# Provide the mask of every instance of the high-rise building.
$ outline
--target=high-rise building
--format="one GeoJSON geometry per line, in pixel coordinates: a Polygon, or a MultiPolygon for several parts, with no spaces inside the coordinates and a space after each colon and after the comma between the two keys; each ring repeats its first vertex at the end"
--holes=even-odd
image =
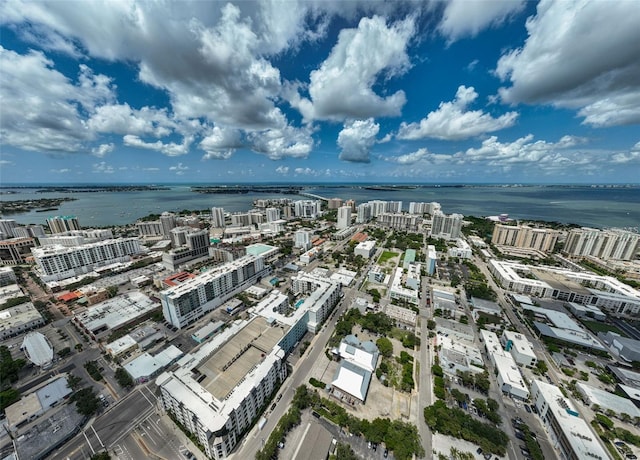
{"type": "Polygon", "coordinates": [[[45,237],[45,233],[43,225],[27,225],[20,227],[16,227],[13,229],[15,237],[24,238],[40,238],[45,237]]]}
{"type": "Polygon", "coordinates": [[[544,228],[534,228],[524,225],[513,226],[501,224],[495,224],[492,239],[492,244],[528,249],[532,249],[544,252],[552,252],[560,235],[560,231],[544,228]]]}
{"type": "Polygon", "coordinates": [[[219,306],[234,295],[255,283],[258,279],[267,274],[269,270],[265,265],[262,257],[251,255],[247,255],[203,273],[179,285],[165,290],[160,293],[164,317],[171,324],[180,328],[195,321],[219,306]]]}
{"type": "Polygon", "coordinates": [[[351,226],[351,207],[347,206],[343,206],[338,208],[337,219],[337,229],[345,229],[351,226]]]}
{"type": "Polygon", "coordinates": [[[68,231],[81,229],[78,220],[76,216],[55,216],[47,219],[47,224],[49,227],[51,233],[62,233],[68,231]]]}
{"type": "Polygon", "coordinates": [[[88,273],[98,267],[118,262],[125,262],[130,260],[130,256],[144,252],[138,238],[119,238],[87,244],[75,247],[66,247],[61,245],[43,246],[31,250],[34,259],[42,274],[41,278],[45,281],[60,280],[88,273]]]}
{"type": "Polygon", "coordinates": [[[29,257],[31,249],[35,246],[36,242],[33,238],[15,238],[11,239],[0,241],[0,265],[16,265],[25,263],[25,259],[29,257]]]}
{"type": "Polygon", "coordinates": [[[141,222],[137,222],[136,225],[140,237],[160,237],[164,236],[162,223],[159,221],[145,221],[141,222]]]}
{"type": "Polygon", "coordinates": [[[213,207],[211,210],[211,221],[212,227],[217,228],[225,228],[225,217],[224,208],[220,207],[213,207]]]}
{"type": "Polygon", "coordinates": [[[431,228],[430,236],[437,238],[442,238],[448,240],[460,238],[463,216],[460,214],[456,214],[446,215],[440,211],[434,213],[431,228]]]}
{"type": "Polygon", "coordinates": [[[338,198],[330,198],[328,201],[328,209],[339,209],[342,205],[342,199],[338,198]]]}
{"type": "Polygon", "coordinates": [[[356,223],[365,223],[372,219],[372,208],[370,203],[363,203],[357,206],[357,212],[356,223]]]}
{"type": "Polygon", "coordinates": [[[163,212],[160,217],[160,221],[162,228],[163,235],[169,238],[171,234],[171,230],[177,226],[176,216],[174,214],[167,212],[163,212]]]}
{"type": "Polygon", "coordinates": [[[299,200],[294,202],[294,213],[295,217],[308,218],[316,218],[321,212],[321,202],[312,200],[299,200]]]}
{"type": "Polygon", "coordinates": [[[439,203],[435,202],[425,203],[427,202],[410,202],[409,207],[409,214],[428,214],[433,215],[436,211],[440,211],[441,207],[439,203]]]}
{"type": "Polygon", "coordinates": [[[345,206],[349,206],[352,210],[352,212],[355,212],[356,210],[356,201],[352,199],[348,199],[350,200],[346,200],[344,203],[345,206]]]}
{"type": "Polygon", "coordinates": [[[266,211],[266,219],[267,223],[276,222],[274,221],[280,220],[280,210],[277,208],[267,208],[266,211]]]}
{"type": "Polygon", "coordinates": [[[17,235],[14,234],[14,230],[17,226],[16,220],[11,219],[0,219],[0,240],[12,238],[17,235]]]}
{"type": "Polygon", "coordinates": [[[422,218],[416,215],[397,213],[383,213],[378,215],[377,220],[377,224],[381,226],[398,230],[410,231],[414,232],[418,230],[420,225],[422,222],[422,218]]]}
{"type": "Polygon", "coordinates": [[[301,229],[296,231],[294,235],[294,247],[299,248],[303,248],[305,251],[311,247],[311,238],[312,232],[308,230],[301,229]]]}
{"type": "Polygon", "coordinates": [[[572,229],[568,234],[564,249],[567,254],[575,256],[589,256],[605,260],[613,259],[618,260],[633,260],[640,250],[640,234],[620,229],[614,229],[600,230],[584,227],[577,229],[572,229]]]}

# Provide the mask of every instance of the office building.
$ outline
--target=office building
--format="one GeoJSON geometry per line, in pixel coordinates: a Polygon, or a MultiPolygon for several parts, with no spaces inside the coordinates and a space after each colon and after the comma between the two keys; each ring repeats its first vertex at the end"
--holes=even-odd
{"type": "Polygon", "coordinates": [[[505,350],[511,353],[513,358],[517,364],[529,367],[534,367],[537,363],[537,358],[533,350],[532,344],[527,340],[525,336],[519,333],[507,330],[504,330],[501,339],[501,343],[505,350]]]}
{"type": "Polygon", "coordinates": [[[0,265],[17,265],[25,263],[27,258],[31,256],[31,251],[35,246],[35,238],[15,238],[11,239],[0,241],[0,265]]]}
{"type": "Polygon", "coordinates": [[[120,262],[126,262],[130,260],[132,255],[143,253],[143,248],[137,238],[119,238],[73,247],[65,247],[61,245],[44,246],[32,249],[32,253],[40,272],[41,280],[46,281],[56,281],[89,273],[98,267],[120,262]]]}
{"type": "Polygon", "coordinates": [[[525,249],[531,249],[547,253],[552,252],[561,233],[557,230],[542,228],[535,228],[524,225],[517,225],[515,226],[496,223],[494,227],[492,239],[492,244],[497,245],[501,245],[525,249]]]}
{"type": "Polygon", "coordinates": [[[345,229],[351,226],[351,207],[347,206],[343,206],[338,208],[337,219],[337,224],[336,229],[345,229]]]}
{"type": "Polygon", "coordinates": [[[357,256],[359,255],[366,259],[371,258],[375,254],[376,248],[375,246],[377,241],[373,240],[367,240],[369,241],[364,241],[357,244],[354,249],[354,255],[357,256]]]}
{"type": "Polygon", "coordinates": [[[419,301],[419,276],[417,282],[417,288],[413,288],[409,286],[415,286],[415,283],[406,283],[407,279],[403,272],[403,268],[399,267],[395,269],[395,271],[389,292],[390,298],[411,303],[417,305],[419,301]],[[404,287],[403,282],[404,280],[406,285],[410,287],[404,287]]]}
{"type": "Polygon", "coordinates": [[[225,228],[225,213],[223,207],[212,207],[211,212],[211,223],[212,227],[217,228],[225,228]]]}
{"type": "Polygon", "coordinates": [[[459,214],[455,214],[447,215],[439,211],[438,211],[433,214],[432,225],[430,233],[430,237],[439,238],[450,240],[460,238],[462,225],[463,216],[459,214]]]}
{"type": "Polygon", "coordinates": [[[51,233],[63,233],[68,231],[77,230],[81,230],[78,220],[76,216],[57,216],[48,218],[46,222],[49,227],[51,233]]]}
{"type": "Polygon", "coordinates": [[[426,271],[428,275],[434,275],[436,268],[437,257],[437,253],[434,245],[427,245],[426,266],[426,271]]]}
{"type": "Polygon", "coordinates": [[[591,459],[596,460],[607,460],[611,458],[599,441],[598,435],[591,430],[589,423],[582,418],[570,400],[564,396],[558,387],[538,380],[533,380],[531,397],[542,421],[548,433],[551,444],[560,451],[560,457],[564,459],[575,460],[591,459]]]}
{"type": "Polygon", "coordinates": [[[11,267],[0,267],[0,287],[6,286],[12,284],[16,284],[17,280],[15,273],[11,267]]]}
{"type": "Polygon", "coordinates": [[[181,328],[195,321],[214,309],[236,294],[258,281],[269,272],[262,257],[251,255],[247,255],[203,273],[178,285],[170,287],[160,293],[164,318],[175,327],[181,328]]]}
{"type": "Polygon", "coordinates": [[[372,219],[372,209],[370,203],[363,203],[357,206],[357,210],[356,223],[366,223],[372,219]]]}
{"type": "Polygon", "coordinates": [[[8,239],[12,238],[16,236],[14,230],[18,225],[15,220],[11,219],[0,219],[0,239],[8,239]]]}
{"type": "Polygon", "coordinates": [[[569,233],[564,248],[564,252],[571,256],[590,256],[605,260],[612,259],[628,261],[634,259],[640,250],[640,234],[624,230],[618,229],[599,230],[590,228],[583,227],[578,229],[572,229],[569,233]]]}
{"type": "Polygon", "coordinates": [[[136,222],[136,227],[138,231],[138,235],[143,238],[150,237],[162,237],[164,236],[162,223],[158,220],[159,221],[150,221],[136,222]]]}
{"type": "Polygon", "coordinates": [[[162,262],[165,267],[174,272],[179,266],[191,261],[209,257],[209,234],[207,229],[199,230],[184,226],[171,229],[171,238],[174,248],[162,255],[162,262]]]}

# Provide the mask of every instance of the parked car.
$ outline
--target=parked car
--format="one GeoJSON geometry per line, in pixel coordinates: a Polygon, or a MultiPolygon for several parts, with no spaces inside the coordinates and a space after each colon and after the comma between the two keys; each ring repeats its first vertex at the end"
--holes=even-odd
{"type": "Polygon", "coordinates": [[[529,405],[525,404],[524,405],[525,410],[529,413],[533,412],[532,411],[529,405]]]}

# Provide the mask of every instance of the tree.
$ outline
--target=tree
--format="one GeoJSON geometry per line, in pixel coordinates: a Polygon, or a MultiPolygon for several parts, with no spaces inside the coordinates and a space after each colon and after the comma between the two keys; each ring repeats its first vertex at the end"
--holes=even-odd
{"type": "Polygon", "coordinates": [[[90,460],[110,460],[111,458],[110,454],[107,452],[100,452],[91,456],[90,460]]]}
{"type": "Polygon", "coordinates": [[[427,322],[427,329],[430,330],[435,330],[436,326],[436,322],[434,320],[430,319],[427,322]]]}
{"type": "Polygon", "coordinates": [[[134,387],[134,382],[132,378],[128,372],[124,368],[120,367],[115,371],[115,377],[119,384],[124,388],[128,389],[134,387]]]}
{"type": "Polygon", "coordinates": [[[15,388],[10,388],[0,392],[0,410],[4,410],[4,409],[20,399],[20,394],[15,388]]]}
{"type": "Polygon", "coordinates": [[[358,460],[358,458],[351,447],[348,444],[340,442],[337,446],[335,454],[335,460],[358,460]]]}
{"type": "Polygon", "coordinates": [[[380,337],[376,342],[376,344],[380,352],[383,357],[391,357],[393,354],[393,347],[392,343],[389,339],[385,337],[380,337]]]}
{"type": "Polygon", "coordinates": [[[545,361],[543,360],[538,360],[536,364],[536,368],[538,373],[542,375],[546,374],[548,371],[548,367],[545,361]]]}
{"type": "Polygon", "coordinates": [[[96,413],[99,407],[99,401],[94,392],[92,388],[84,388],[72,394],[70,400],[76,403],[76,409],[79,414],[87,416],[90,416],[96,413]]]}

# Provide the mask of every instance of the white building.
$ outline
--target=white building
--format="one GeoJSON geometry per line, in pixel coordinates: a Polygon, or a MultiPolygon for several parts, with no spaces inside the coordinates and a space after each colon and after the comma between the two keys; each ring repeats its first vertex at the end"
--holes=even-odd
{"type": "Polygon", "coordinates": [[[220,207],[211,207],[211,223],[212,227],[217,228],[225,228],[225,215],[224,208],[220,207]]]}
{"type": "Polygon", "coordinates": [[[359,243],[354,249],[354,255],[357,256],[359,255],[368,260],[375,253],[375,249],[376,241],[374,240],[369,240],[365,241],[359,243]]]}
{"type": "Polygon", "coordinates": [[[373,216],[372,213],[372,206],[368,203],[363,203],[357,206],[357,210],[356,223],[365,223],[371,220],[373,216]]]}
{"type": "Polygon", "coordinates": [[[6,286],[11,284],[15,284],[17,281],[16,275],[11,267],[0,267],[0,286],[6,286]]]}
{"type": "Polygon", "coordinates": [[[590,256],[605,260],[611,259],[624,260],[631,260],[637,255],[640,248],[640,234],[620,229],[599,230],[585,227],[578,229],[572,229],[569,233],[563,251],[570,255],[577,256],[590,256]]]}
{"type": "Polygon", "coordinates": [[[271,207],[266,209],[266,221],[269,223],[273,222],[281,220],[280,219],[280,209],[271,207]]]}
{"type": "Polygon", "coordinates": [[[307,273],[299,272],[297,276],[292,279],[292,291],[296,294],[306,294],[308,295],[300,307],[308,311],[308,331],[316,333],[342,296],[342,284],[326,278],[307,273]]]}
{"type": "Polygon", "coordinates": [[[247,255],[203,273],[176,286],[171,287],[160,292],[164,318],[173,325],[180,328],[195,321],[219,306],[231,297],[253,284],[269,272],[262,257],[247,255]]]}
{"type": "Polygon", "coordinates": [[[526,385],[518,367],[511,355],[503,355],[502,354],[494,356],[494,363],[498,372],[497,381],[499,387],[503,393],[515,398],[522,400],[525,400],[529,398],[529,391],[526,385]]]}
{"type": "Polygon", "coordinates": [[[67,231],[53,234],[49,236],[41,237],[38,240],[41,246],[55,245],[59,245],[67,247],[72,247],[113,239],[113,232],[109,229],[91,229],[89,230],[79,230],[67,231]]]}
{"type": "Polygon", "coordinates": [[[436,202],[425,203],[427,202],[409,202],[409,214],[428,214],[433,215],[437,211],[441,211],[441,205],[436,202]]]}
{"type": "Polygon", "coordinates": [[[24,352],[27,359],[35,365],[44,368],[50,367],[53,361],[53,347],[46,336],[38,332],[30,332],[24,337],[21,348],[24,352]]]}
{"type": "Polygon", "coordinates": [[[338,208],[337,217],[337,224],[336,229],[345,229],[351,226],[351,215],[352,211],[350,206],[343,206],[338,208]]]}
{"type": "Polygon", "coordinates": [[[120,262],[126,262],[130,260],[130,256],[142,253],[143,248],[137,238],[119,238],[73,247],[66,247],[59,245],[32,248],[32,254],[41,274],[42,281],[56,281],[89,273],[98,267],[120,262]]]}
{"type": "Polygon", "coordinates": [[[300,229],[302,230],[297,230],[294,234],[294,247],[299,248],[303,248],[305,251],[311,247],[311,240],[312,232],[308,230],[300,229]]]}
{"type": "Polygon", "coordinates": [[[413,232],[417,231],[422,223],[422,218],[417,215],[397,213],[386,212],[378,215],[376,221],[379,226],[396,230],[413,231],[413,232]]]}
{"type": "Polygon", "coordinates": [[[437,253],[434,245],[427,245],[426,266],[426,270],[429,275],[433,275],[435,273],[437,258],[437,253]]]}
{"type": "Polygon", "coordinates": [[[604,390],[588,385],[582,382],[577,382],[576,387],[581,394],[585,403],[592,408],[597,405],[604,410],[612,410],[616,415],[626,414],[633,419],[640,416],[640,410],[630,399],[622,397],[604,390]]]}
{"type": "Polygon", "coordinates": [[[295,217],[307,218],[314,219],[321,214],[321,202],[316,200],[299,200],[294,202],[294,213],[295,217]]]}
{"type": "Polygon", "coordinates": [[[430,231],[430,236],[436,238],[443,238],[449,240],[460,238],[462,225],[463,216],[460,214],[455,214],[447,215],[439,211],[438,211],[433,214],[431,230],[430,231]]]}
{"type": "Polygon", "coordinates": [[[527,340],[525,336],[519,333],[507,330],[504,330],[501,339],[501,343],[505,350],[510,352],[513,358],[517,364],[529,367],[534,367],[537,363],[537,358],[533,350],[532,344],[527,340]]]}
{"type": "Polygon", "coordinates": [[[307,265],[322,255],[322,251],[320,247],[315,247],[308,250],[302,254],[300,255],[299,262],[302,265],[307,265]]]}
{"type": "Polygon", "coordinates": [[[361,402],[365,402],[373,371],[376,367],[379,355],[377,347],[372,341],[360,342],[355,335],[348,335],[341,342],[337,351],[341,363],[334,376],[332,383],[333,396],[341,399],[348,398],[346,399],[354,398],[361,402]]]}
{"type": "Polygon", "coordinates": [[[448,256],[451,257],[465,259],[470,259],[472,256],[472,250],[468,243],[462,238],[458,238],[456,241],[456,247],[449,248],[448,252],[448,256]]]}
{"type": "Polygon", "coordinates": [[[417,305],[419,301],[419,290],[406,287],[403,286],[404,275],[402,267],[395,268],[395,272],[389,292],[390,298],[393,299],[402,300],[417,305]]]}
{"type": "Polygon", "coordinates": [[[607,460],[611,458],[598,440],[598,435],[591,430],[588,422],[582,419],[570,400],[564,396],[556,386],[535,379],[532,383],[532,393],[531,397],[538,411],[540,417],[549,435],[550,442],[560,453],[561,459],[580,459],[607,460]]]}
{"type": "Polygon", "coordinates": [[[14,219],[0,219],[0,239],[7,239],[12,238],[16,236],[14,230],[18,225],[14,219]]]}
{"type": "Polygon", "coordinates": [[[42,316],[31,302],[20,304],[0,311],[0,341],[40,327],[44,326],[45,322],[42,316]]]}

